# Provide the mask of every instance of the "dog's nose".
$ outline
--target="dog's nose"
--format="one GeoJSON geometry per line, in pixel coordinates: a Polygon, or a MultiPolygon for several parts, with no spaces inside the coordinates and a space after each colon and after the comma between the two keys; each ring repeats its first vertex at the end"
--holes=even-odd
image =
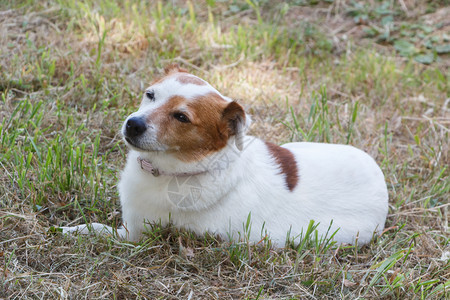
{"type": "Polygon", "coordinates": [[[126,136],[131,137],[136,137],[140,135],[145,132],[146,128],[146,124],[141,118],[135,117],[131,117],[126,123],[126,136]]]}

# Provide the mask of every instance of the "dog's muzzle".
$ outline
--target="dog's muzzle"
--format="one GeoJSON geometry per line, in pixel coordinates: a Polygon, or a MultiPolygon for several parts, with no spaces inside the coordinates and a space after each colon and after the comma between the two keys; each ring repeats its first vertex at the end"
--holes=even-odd
{"type": "Polygon", "coordinates": [[[144,117],[133,116],[126,120],[122,127],[121,131],[124,139],[131,148],[138,151],[153,151],[164,151],[168,148],[162,144],[158,143],[155,127],[151,124],[147,124],[144,117]]]}
{"type": "Polygon", "coordinates": [[[132,139],[140,136],[145,132],[147,128],[146,124],[144,120],[138,117],[133,117],[129,119],[128,119],[125,126],[125,137],[128,138],[132,139]]]}

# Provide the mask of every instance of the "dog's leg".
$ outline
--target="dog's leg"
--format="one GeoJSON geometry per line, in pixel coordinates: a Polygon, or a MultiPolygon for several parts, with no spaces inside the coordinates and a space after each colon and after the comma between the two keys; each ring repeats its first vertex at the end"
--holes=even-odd
{"type": "Polygon", "coordinates": [[[122,227],[118,228],[117,230],[112,228],[112,227],[102,224],[98,223],[93,223],[89,224],[85,224],[76,226],[64,227],[60,227],[62,230],[63,234],[69,234],[73,233],[82,234],[89,234],[92,232],[104,235],[111,235],[116,236],[121,239],[126,239],[128,234],[126,228],[122,227]]]}

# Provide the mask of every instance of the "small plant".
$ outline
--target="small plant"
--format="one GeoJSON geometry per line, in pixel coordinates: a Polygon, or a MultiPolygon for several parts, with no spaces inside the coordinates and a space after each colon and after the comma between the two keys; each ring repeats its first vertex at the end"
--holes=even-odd
{"type": "Polygon", "coordinates": [[[312,255],[314,258],[318,256],[324,255],[337,243],[333,239],[339,229],[335,230],[334,232],[330,232],[333,222],[332,220],[325,235],[319,236],[317,228],[320,223],[315,223],[315,221],[311,220],[308,225],[308,227],[297,236],[292,238],[291,239],[288,235],[286,243],[292,247],[296,241],[299,241],[298,245],[294,247],[296,251],[297,255],[293,271],[295,273],[297,273],[298,267],[299,262],[303,260],[307,255],[312,255]]]}
{"type": "Polygon", "coordinates": [[[0,299],[39,298],[167,298],[206,299],[315,298],[448,299],[450,295],[448,240],[449,146],[448,117],[450,88],[448,70],[449,38],[444,1],[348,1],[314,0],[270,1],[265,0],[149,1],[48,0],[44,1],[3,1],[0,7],[0,28],[4,33],[0,45],[0,299]],[[224,241],[210,233],[199,237],[191,231],[156,222],[149,223],[143,239],[135,243],[117,240],[115,236],[64,236],[50,227],[98,222],[114,226],[121,224],[116,184],[127,153],[119,133],[122,122],[136,108],[147,85],[172,61],[203,77],[228,94],[240,99],[254,119],[250,134],[280,144],[291,140],[350,144],[365,150],[381,165],[389,191],[389,213],[383,233],[366,245],[335,245],[331,228],[325,237],[317,234],[317,223],[311,222],[296,239],[288,232],[286,248],[274,247],[270,240],[268,223],[259,230],[251,226],[251,215],[243,222],[240,244],[224,241]],[[255,238],[260,233],[261,241],[250,243],[255,238]]]}
{"type": "Polygon", "coordinates": [[[373,38],[379,43],[392,45],[399,55],[411,58],[420,63],[426,64],[430,64],[439,60],[439,56],[450,53],[449,35],[439,33],[442,25],[439,23],[433,26],[427,25],[416,20],[413,21],[405,17],[405,9],[400,6],[397,2],[392,5],[391,1],[383,1],[371,3],[360,1],[352,1],[350,6],[347,10],[347,14],[353,18],[355,24],[367,26],[364,29],[368,37],[373,38]],[[439,32],[436,34],[432,33],[439,32]]]}

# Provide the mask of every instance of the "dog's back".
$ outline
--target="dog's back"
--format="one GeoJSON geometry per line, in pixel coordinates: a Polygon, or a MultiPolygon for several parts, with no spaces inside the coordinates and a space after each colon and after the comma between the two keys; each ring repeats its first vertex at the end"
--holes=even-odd
{"type": "MultiPolygon", "coordinates": [[[[291,143],[282,146],[291,151],[295,156],[299,171],[299,181],[298,188],[293,191],[292,202],[297,204],[298,209],[306,212],[305,216],[320,223],[319,227],[321,232],[325,232],[333,219],[332,230],[339,228],[335,237],[338,242],[354,243],[356,236],[361,244],[369,242],[375,231],[379,232],[383,230],[388,208],[388,195],[383,173],[373,159],[366,153],[351,146],[343,145],[316,143],[291,143]]],[[[293,220],[297,219],[293,216],[293,220]]]]}

